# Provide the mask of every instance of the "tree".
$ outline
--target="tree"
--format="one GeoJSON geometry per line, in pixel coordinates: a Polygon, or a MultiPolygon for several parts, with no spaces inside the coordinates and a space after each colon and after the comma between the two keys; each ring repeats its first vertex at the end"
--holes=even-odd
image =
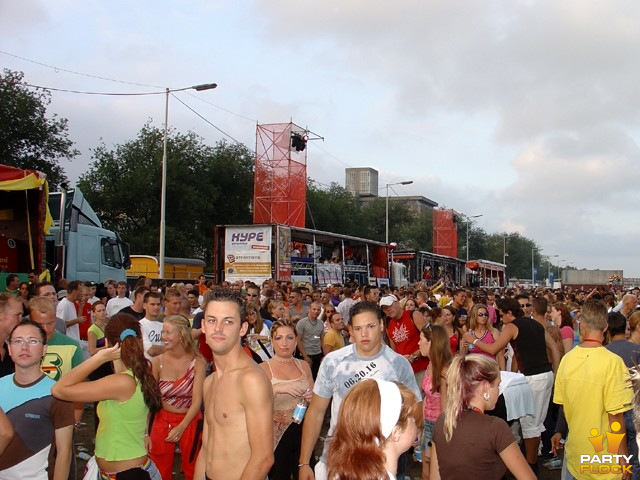
{"type": "MultiPolygon", "coordinates": [[[[192,132],[185,134],[170,132],[167,151],[166,255],[172,257],[203,258],[210,267],[212,262],[213,232],[215,224],[251,223],[250,206],[253,188],[253,157],[246,147],[238,144],[230,145],[223,141],[213,147],[205,145],[200,137],[192,132]]],[[[130,244],[132,253],[154,255],[158,254],[161,187],[161,174],[163,131],[146,123],[135,139],[109,149],[104,144],[95,149],[89,171],[80,178],[78,185],[107,228],[117,231],[130,244]]]]}
{"type": "Polygon", "coordinates": [[[356,206],[356,200],[352,193],[334,181],[325,189],[309,178],[307,182],[307,204],[306,227],[314,229],[355,236],[361,227],[361,213],[356,206]]]}
{"type": "Polygon", "coordinates": [[[50,103],[50,93],[39,89],[32,90],[23,83],[23,74],[5,69],[0,79],[0,163],[24,169],[35,169],[46,174],[52,190],[60,186],[67,186],[68,181],[63,169],[59,164],[60,158],[72,159],[80,153],[73,147],[73,143],[68,137],[68,121],[54,114],[51,119],[46,117],[46,108],[50,103]]]}

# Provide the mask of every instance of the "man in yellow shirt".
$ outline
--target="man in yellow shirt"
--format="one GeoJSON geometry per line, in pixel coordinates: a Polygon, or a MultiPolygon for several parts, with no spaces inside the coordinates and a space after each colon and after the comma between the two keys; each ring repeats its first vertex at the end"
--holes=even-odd
{"type": "MultiPolygon", "coordinates": [[[[601,480],[631,478],[627,445],[623,438],[626,432],[623,413],[631,408],[632,392],[629,386],[629,373],[622,359],[602,346],[604,335],[607,325],[607,306],[600,301],[588,300],[582,308],[580,329],[583,342],[562,357],[556,376],[553,402],[560,404],[568,426],[568,433],[565,446],[566,453],[563,468],[563,479],[575,478],[601,480]]],[[[559,448],[560,433],[556,433],[552,439],[553,449],[559,448]]]]}
{"type": "Polygon", "coordinates": [[[343,322],[342,313],[334,312],[329,319],[330,329],[325,333],[322,347],[324,356],[331,352],[340,349],[346,345],[344,336],[343,336],[342,332],[345,327],[343,322]]]}

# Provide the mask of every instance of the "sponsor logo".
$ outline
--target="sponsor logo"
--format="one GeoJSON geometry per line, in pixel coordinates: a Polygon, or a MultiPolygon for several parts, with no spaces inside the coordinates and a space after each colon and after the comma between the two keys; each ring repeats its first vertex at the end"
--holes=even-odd
{"type": "Polygon", "coordinates": [[[618,454],[619,448],[627,434],[619,433],[621,426],[619,422],[612,422],[610,426],[610,431],[601,434],[597,428],[592,428],[590,432],[591,436],[587,438],[593,447],[594,454],[584,454],[580,455],[580,473],[595,474],[618,474],[627,473],[631,474],[631,455],[624,455],[618,454]],[[606,439],[607,449],[605,454],[604,440],[606,439]]]}

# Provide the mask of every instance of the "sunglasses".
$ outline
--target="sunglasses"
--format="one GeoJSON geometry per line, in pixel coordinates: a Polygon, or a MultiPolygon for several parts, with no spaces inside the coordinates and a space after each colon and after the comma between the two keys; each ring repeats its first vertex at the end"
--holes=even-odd
{"type": "Polygon", "coordinates": [[[489,316],[488,313],[478,313],[477,316],[480,317],[487,317],[489,316]]]}
{"type": "Polygon", "coordinates": [[[520,304],[521,307],[530,307],[533,305],[530,303],[523,303],[525,304],[520,304]]]}

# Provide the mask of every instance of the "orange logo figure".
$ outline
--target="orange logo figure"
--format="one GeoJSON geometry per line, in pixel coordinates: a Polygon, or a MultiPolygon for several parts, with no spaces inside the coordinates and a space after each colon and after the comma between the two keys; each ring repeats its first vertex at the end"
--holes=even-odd
{"type": "Polygon", "coordinates": [[[607,442],[608,445],[607,452],[617,454],[619,450],[619,447],[625,436],[625,433],[612,433],[617,432],[622,428],[619,422],[614,422],[610,425],[612,432],[606,432],[607,442]]]}
{"type": "Polygon", "coordinates": [[[591,437],[587,438],[592,444],[596,453],[599,453],[604,450],[603,444],[603,440],[604,436],[603,434],[598,435],[599,431],[595,428],[594,428],[590,430],[591,437]]]}
{"type": "Polygon", "coordinates": [[[587,437],[591,443],[596,453],[601,453],[604,449],[603,443],[605,435],[607,440],[607,451],[613,454],[617,454],[619,450],[619,447],[625,437],[625,433],[617,433],[621,428],[620,422],[615,421],[610,426],[612,432],[606,432],[603,434],[599,434],[597,427],[590,430],[591,437],[587,437]]]}

